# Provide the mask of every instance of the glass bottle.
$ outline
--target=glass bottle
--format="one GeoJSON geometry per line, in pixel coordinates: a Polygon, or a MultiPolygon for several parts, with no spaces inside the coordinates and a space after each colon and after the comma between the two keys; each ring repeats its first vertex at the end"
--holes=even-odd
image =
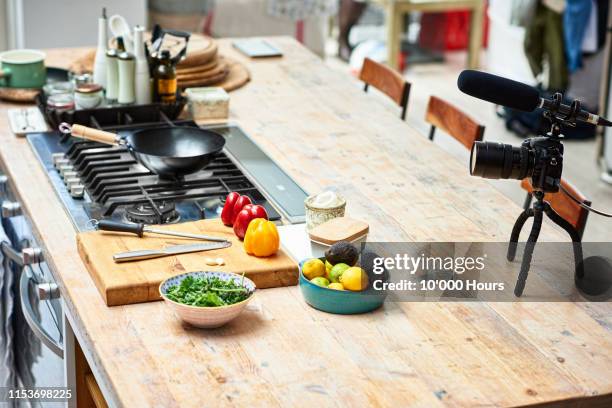
{"type": "Polygon", "coordinates": [[[158,61],[153,73],[154,85],[154,98],[155,102],[172,103],[176,101],[177,85],[177,80],[175,67],[171,59],[169,50],[162,50],[158,59],[158,61]]]}

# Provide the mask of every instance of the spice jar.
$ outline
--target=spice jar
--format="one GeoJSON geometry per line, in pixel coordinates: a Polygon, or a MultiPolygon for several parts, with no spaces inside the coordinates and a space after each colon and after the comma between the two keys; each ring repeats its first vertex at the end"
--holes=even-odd
{"type": "Polygon", "coordinates": [[[48,96],[46,104],[48,109],[53,110],[57,112],[63,112],[67,111],[74,110],[75,106],[74,99],[73,95],[69,93],[58,93],[56,94],[52,94],[48,96]]]}
{"type": "Polygon", "coordinates": [[[76,106],[76,109],[91,109],[97,107],[102,101],[103,94],[102,90],[102,86],[97,84],[85,84],[78,86],[75,90],[74,98],[76,106]]]}

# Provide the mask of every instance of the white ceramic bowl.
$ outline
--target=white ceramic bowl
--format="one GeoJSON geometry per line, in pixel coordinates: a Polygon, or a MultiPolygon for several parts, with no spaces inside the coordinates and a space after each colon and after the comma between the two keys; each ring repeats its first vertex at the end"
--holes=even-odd
{"type": "Polygon", "coordinates": [[[168,288],[181,283],[187,276],[201,277],[199,278],[214,276],[226,281],[233,280],[239,284],[243,276],[232,273],[208,271],[210,272],[190,272],[182,274],[166,279],[160,284],[159,291],[163,299],[172,307],[182,320],[196,327],[205,328],[214,328],[222,326],[237,317],[244,309],[250,300],[253,298],[256,287],[253,281],[245,277],[244,280],[244,286],[250,291],[250,296],[241,302],[227,306],[207,307],[191,306],[172,301],[166,295],[168,288]]]}

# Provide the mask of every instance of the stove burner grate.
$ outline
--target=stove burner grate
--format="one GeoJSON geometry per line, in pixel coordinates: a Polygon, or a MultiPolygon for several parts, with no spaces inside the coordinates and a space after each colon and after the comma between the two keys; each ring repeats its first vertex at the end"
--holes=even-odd
{"type": "Polygon", "coordinates": [[[136,223],[153,224],[162,224],[175,223],[180,220],[180,216],[176,209],[174,201],[156,201],[152,199],[144,188],[141,188],[142,192],[147,202],[143,202],[135,204],[126,208],[125,217],[127,221],[136,223]]]}

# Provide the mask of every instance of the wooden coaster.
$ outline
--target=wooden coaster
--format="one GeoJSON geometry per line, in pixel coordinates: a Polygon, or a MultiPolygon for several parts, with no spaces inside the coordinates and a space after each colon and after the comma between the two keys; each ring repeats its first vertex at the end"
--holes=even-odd
{"type": "Polygon", "coordinates": [[[195,87],[206,86],[212,86],[217,84],[222,81],[228,76],[229,72],[229,68],[214,76],[207,78],[198,78],[191,80],[178,81],[178,86],[181,88],[195,87]]]}
{"type": "Polygon", "coordinates": [[[239,62],[230,58],[226,58],[230,67],[230,71],[227,77],[219,84],[216,85],[223,88],[228,92],[235,90],[247,84],[250,80],[250,74],[246,66],[239,62]]]}
{"type": "MultiPolygon", "coordinates": [[[[212,38],[197,34],[191,34],[188,45],[186,58],[181,61],[177,66],[177,69],[196,67],[207,63],[214,59],[217,55],[218,49],[218,45],[212,38]]],[[[179,52],[178,48],[175,52],[179,52]]]]}
{"type": "Polygon", "coordinates": [[[204,71],[211,70],[217,67],[219,63],[219,59],[220,58],[216,57],[215,58],[208,62],[208,63],[198,66],[191,67],[185,68],[178,66],[176,70],[178,76],[179,75],[187,74],[191,73],[204,71]]]}
{"type": "Polygon", "coordinates": [[[211,70],[201,71],[195,71],[191,73],[185,74],[181,74],[177,73],[177,78],[179,82],[188,82],[198,80],[206,80],[218,76],[220,73],[229,71],[229,65],[222,59],[217,66],[211,70]]]}
{"type": "Polygon", "coordinates": [[[369,225],[365,222],[347,217],[339,217],[330,220],[314,228],[309,232],[309,236],[312,241],[328,245],[332,245],[337,242],[342,241],[352,242],[362,237],[368,233],[369,229],[369,225]]]}
{"type": "Polygon", "coordinates": [[[36,96],[40,91],[40,89],[30,89],[14,88],[10,88],[0,87],[0,99],[3,100],[12,102],[25,103],[33,102],[36,96]]]}

